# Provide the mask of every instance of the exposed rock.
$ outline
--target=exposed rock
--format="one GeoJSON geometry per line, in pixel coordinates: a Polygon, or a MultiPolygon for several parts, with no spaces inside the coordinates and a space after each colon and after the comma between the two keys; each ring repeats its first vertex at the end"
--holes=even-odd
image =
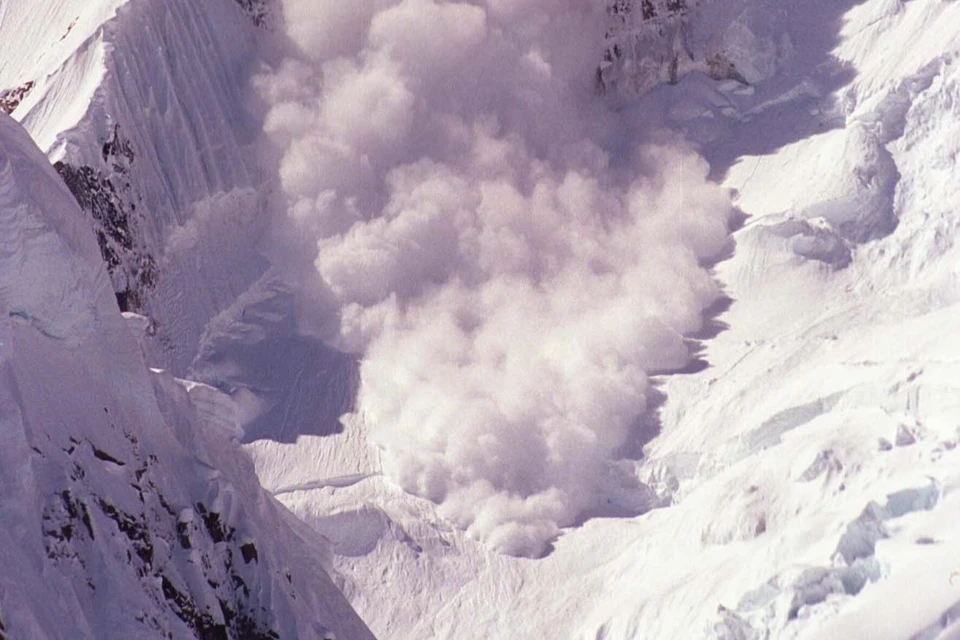
{"type": "Polygon", "coordinates": [[[250,18],[257,27],[265,27],[269,26],[271,17],[270,0],[234,0],[244,11],[250,18]]]}
{"type": "Polygon", "coordinates": [[[145,290],[156,285],[157,266],[154,257],[147,252],[137,216],[137,199],[126,176],[135,159],[135,154],[129,141],[122,137],[118,127],[114,127],[112,136],[102,144],[103,168],[77,166],[58,161],[54,166],[82,209],[92,217],[95,234],[110,275],[121,312],[142,312],[145,290]]]}
{"type": "Polygon", "coordinates": [[[28,95],[35,85],[34,81],[29,81],[13,89],[0,91],[0,111],[8,115],[12,114],[20,104],[24,98],[28,95]]]}
{"type": "Polygon", "coordinates": [[[241,551],[242,557],[245,563],[258,562],[259,560],[257,549],[253,542],[248,542],[241,545],[241,551]]]}
{"type": "Polygon", "coordinates": [[[605,35],[608,44],[597,70],[597,93],[606,93],[609,89],[624,88],[642,94],[663,82],[677,83],[681,57],[693,60],[686,46],[684,20],[691,5],[696,6],[700,0],[639,0],[639,12],[636,0],[615,0],[606,6],[610,25],[605,35]]]}
{"type": "Polygon", "coordinates": [[[824,474],[828,476],[841,471],[843,467],[841,463],[836,457],[832,450],[825,450],[818,453],[816,457],[809,467],[802,474],[799,479],[804,482],[809,482],[824,474]]]}

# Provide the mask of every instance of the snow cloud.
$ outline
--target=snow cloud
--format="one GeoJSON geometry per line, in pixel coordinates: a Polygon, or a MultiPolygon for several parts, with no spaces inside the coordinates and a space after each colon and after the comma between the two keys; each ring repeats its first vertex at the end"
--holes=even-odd
{"type": "Polygon", "coordinates": [[[339,310],[338,347],[363,354],[358,407],[383,455],[385,470],[403,489],[437,502],[445,516],[480,540],[509,554],[540,555],[560,530],[608,501],[620,451],[646,409],[649,371],[681,367],[690,358],[682,336],[701,327],[703,309],[718,298],[718,286],[702,265],[726,246],[730,208],[726,194],[706,180],[706,162],[667,134],[655,135],[613,111],[593,90],[605,19],[603,3],[584,0],[283,0],[289,36],[299,50],[257,79],[258,90],[270,106],[265,132],[281,151],[280,175],[287,208],[299,235],[315,239],[315,267],[339,310]]]}

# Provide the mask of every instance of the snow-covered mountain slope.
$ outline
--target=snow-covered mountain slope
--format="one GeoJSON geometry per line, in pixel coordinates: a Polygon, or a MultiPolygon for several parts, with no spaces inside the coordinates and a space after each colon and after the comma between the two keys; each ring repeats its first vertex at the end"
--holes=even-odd
{"type": "Polygon", "coordinates": [[[667,9],[666,18],[625,25],[613,38],[636,45],[617,62],[600,68],[607,99],[645,125],[664,124],[695,142],[746,217],[731,257],[714,268],[731,301],[703,332],[699,365],[657,381],[664,398],[650,427],[657,431],[634,470],[662,507],[633,519],[597,518],[566,530],[547,557],[534,561],[504,557],[471,540],[440,516],[435,504],[408,496],[382,475],[378,448],[371,446],[362,420],[348,420],[341,434],[303,436],[293,443],[262,440],[248,445],[267,488],[334,543],[335,565],[349,576],[346,593],[374,630],[385,637],[770,638],[930,638],[951,636],[960,592],[951,580],[960,552],[955,520],[958,476],[957,288],[958,124],[958,4],[933,0],[800,3],[716,0],[667,9]],[[416,597],[390,600],[381,593],[384,580],[416,597]]]}
{"type": "Polygon", "coordinates": [[[0,7],[0,38],[5,44],[0,61],[0,89],[19,97],[5,109],[21,122],[54,162],[94,226],[122,308],[147,314],[152,321],[146,342],[152,363],[183,374],[193,357],[203,326],[262,274],[267,265],[255,248],[266,226],[265,193],[252,144],[261,127],[247,107],[248,81],[269,14],[267,3],[220,0],[204,3],[106,0],[94,3],[65,0],[39,4],[5,1],[0,7]]]}
{"type": "MultiPolygon", "coordinates": [[[[960,79],[957,68],[960,4],[938,0],[653,0],[609,2],[607,32],[597,31],[599,61],[579,60],[599,103],[628,131],[595,137],[603,143],[664,129],[696,148],[746,217],[729,258],[712,268],[728,296],[701,330],[689,337],[697,358],[679,374],[657,376],[635,439],[646,447],[615,462],[628,475],[599,482],[611,507],[582,515],[538,561],[502,556],[453,525],[435,503],[405,494],[384,470],[383,453],[362,414],[352,415],[361,364],[320,341],[332,335],[329,291],[306,313],[301,289],[316,285],[267,261],[258,251],[276,181],[255,143],[263,122],[244,105],[258,59],[273,56],[270,3],[253,0],[131,0],[0,2],[0,105],[28,128],[84,208],[111,276],[95,265],[97,249],[63,189],[23,190],[7,197],[0,284],[4,409],[3,524],[5,573],[0,588],[0,634],[61,637],[66,628],[90,637],[140,637],[164,628],[184,638],[210,627],[241,637],[243,614],[281,637],[365,637],[325,576],[326,567],[376,634],[386,638],[947,638],[956,632],[960,543],[956,524],[958,459],[957,231],[960,79]],[[260,489],[232,439],[240,435],[263,484],[315,531],[300,530],[260,489]],[[145,374],[130,328],[138,333],[148,362],[214,385],[178,381],[167,373],[145,374]],[[121,321],[109,300],[111,287],[124,307],[148,313],[121,321]],[[34,212],[55,234],[27,223],[34,212]],[[29,205],[51,193],[59,206],[29,205]]],[[[571,131],[550,131],[550,56],[517,40],[497,54],[521,59],[515,76],[490,74],[480,50],[463,57],[487,32],[477,7],[507,16],[539,3],[322,2],[283,1],[293,41],[315,47],[280,68],[282,110],[267,128],[309,159],[358,151],[355,161],[280,177],[302,190],[307,214],[330,205],[327,182],[359,183],[354,208],[364,208],[365,183],[452,131],[456,144],[431,150],[457,172],[472,130],[487,171],[501,155],[521,165],[530,158],[511,146],[520,136],[534,149],[555,149],[541,162],[598,157],[552,146],[571,131]],[[519,125],[505,144],[486,128],[447,126],[473,104],[457,98],[465,64],[506,99],[520,91],[506,120],[519,125]],[[355,59],[314,72],[319,59],[367,37],[353,22],[392,7],[355,59]],[[349,108],[316,98],[330,72],[349,108]],[[416,130],[406,151],[390,141],[416,130]],[[376,66],[394,54],[410,67],[376,66]],[[355,131],[357,103],[371,107],[355,131]],[[442,37],[422,27],[447,20],[442,37]],[[328,23],[311,38],[317,11],[328,23]],[[349,84],[356,68],[371,72],[349,84]]],[[[391,254],[398,242],[351,255],[345,242],[382,239],[357,232],[341,245],[326,236],[321,268],[345,258],[391,254]]],[[[407,243],[413,266],[430,275],[429,234],[407,243]]],[[[542,45],[557,46],[540,21],[514,16],[542,45]]],[[[577,488],[575,464],[561,486],[577,488]]],[[[417,184],[412,170],[392,185],[417,184]]],[[[419,436],[396,439],[413,451],[419,436]]],[[[389,283],[403,297],[404,280],[389,283]]]]}
{"type": "Polygon", "coordinates": [[[5,115],[0,115],[0,416],[3,438],[0,492],[0,565],[0,629],[11,638],[129,638],[140,637],[279,638],[365,638],[371,636],[326,574],[323,545],[259,487],[252,466],[237,444],[235,405],[219,391],[146,369],[131,321],[121,316],[92,231],[69,191],[23,129],[5,115]]]}

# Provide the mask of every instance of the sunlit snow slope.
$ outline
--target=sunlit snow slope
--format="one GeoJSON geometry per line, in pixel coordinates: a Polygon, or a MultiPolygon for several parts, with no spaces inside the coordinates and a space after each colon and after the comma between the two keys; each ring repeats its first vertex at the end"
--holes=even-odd
{"type": "Polygon", "coordinates": [[[369,445],[362,420],[350,420],[341,435],[308,435],[290,443],[263,440],[250,445],[262,480],[281,500],[334,543],[335,565],[349,575],[347,594],[378,635],[401,638],[931,638],[951,636],[960,608],[960,584],[951,584],[951,573],[960,570],[960,530],[956,524],[960,395],[957,234],[960,181],[956,163],[960,147],[960,5],[940,0],[816,2],[714,0],[688,4],[650,20],[633,18],[613,29],[628,59],[602,66],[597,75],[613,108],[635,112],[639,122],[669,126],[695,142],[746,217],[731,256],[714,269],[731,301],[706,330],[698,367],[657,381],[665,398],[651,427],[657,432],[634,469],[662,506],[634,519],[598,518],[567,530],[546,558],[532,562],[494,554],[445,522],[431,503],[409,497],[382,476],[378,450],[369,445]],[[384,597],[383,585],[412,597],[384,597]]]}
{"type": "Polygon", "coordinates": [[[143,360],[182,373],[193,356],[205,323],[263,273],[267,265],[254,249],[266,224],[250,142],[259,131],[243,97],[259,31],[268,24],[267,4],[257,0],[240,2],[58,1],[31,3],[2,0],[0,4],[0,109],[21,122],[28,132],[0,114],[0,247],[0,367],[0,419],[3,423],[2,567],[0,636],[16,638],[259,637],[370,637],[328,576],[325,545],[261,490],[248,460],[237,445],[239,410],[235,402],[210,386],[181,382],[165,371],[148,372],[143,360]],[[148,313],[121,318],[120,309],[148,313]]]}
{"type": "Polygon", "coordinates": [[[95,238],[70,192],[22,128],[6,115],[0,115],[0,435],[0,635],[12,638],[118,638],[157,637],[275,638],[279,637],[362,638],[371,637],[327,575],[322,544],[262,490],[235,438],[235,410],[231,399],[210,388],[183,382],[145,367],[132,322],[121,316],[95,238]]]}

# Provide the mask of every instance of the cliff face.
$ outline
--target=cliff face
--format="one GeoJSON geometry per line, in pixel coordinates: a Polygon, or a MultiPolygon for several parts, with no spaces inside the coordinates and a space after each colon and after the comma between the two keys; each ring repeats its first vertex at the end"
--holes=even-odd
{"type": "Polygon", "coordinates": [[[146,366],[145,361],[183,371],[193,356],[203,326],[266,268],[255,248],[265,224],[263,199],[255,190],[261,179],[250,147],[259,126],[247,112],[244,93],[259,34],[269,27],[267,2],[63,2],[4,4],[0,13],[0,36],[5,44],[0,60],[0,109],[16,118],[0,117],[0,433],[5,442],[0,465],[0,565],[0,637],[63,638],[333,638],[371,637],[326,573],[325,544],[261,490],[251,464],[238,446],[237,405],[221,392],[146,366]]]}
{"type": "MultiPolygon", "coordinates": [[[[817,8],[804,12],[797,7],[783,7],[774,2],[752,2],[748,0],[615,0],[607,5],[608,27],[605,37],[606,46],[597,69],[597,91],[627,98],[643,95],[661,84],[675,84],[684,76],[693,72],[700,72],[715,80],[733,80],[745,86],[760,83],[773,77],[783,67],[803,59],[804,50],[810,42],[794,42],[788,34],[792,28],[807,21],[805,16],[830,13],[817,8]]],[[[825,29],[819,37],[830,37],[825,29]]]]}
{"type": "Polygon", "coordinates": [[[236,441],[235,407],[229,398],[203,385],[182,383],[165,373],[147,371],[136,337],[139,317],[121,317],[94,233],[59,176],[21,128],[6,116],[0,116],[0,419],[4,442],[0,472],[1,539],[0,618],[9,637],[62,638],[198,637],[202,638],[371,637],[325,573],[320,541],[303,535],[291,516],[260,489],[252,468],[236,441]]]}
{"type": "Polygon", "coordinates": [[[243,10],[254,24],[259,27],[271,27],[277,11],[274,4],[271,0],[234,0],[243,10]]]}

